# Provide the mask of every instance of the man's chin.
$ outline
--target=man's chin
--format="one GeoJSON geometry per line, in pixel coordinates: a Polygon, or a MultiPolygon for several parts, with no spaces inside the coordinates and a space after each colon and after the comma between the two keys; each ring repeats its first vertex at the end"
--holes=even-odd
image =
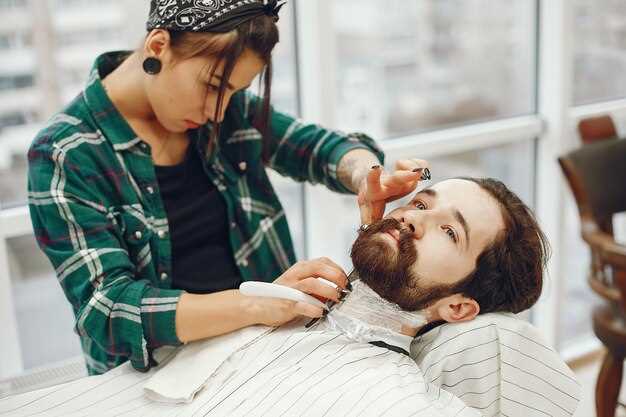
{"type": "Polygon", "coordinates": [[[387,270],[372,270],[372,268],[360,268],[355,264],[355,269],[361,281],[369,287],[382,298],[388,301],[395,303],[395,295],[397,291],[397,281],[392,272],[387,270]]]}

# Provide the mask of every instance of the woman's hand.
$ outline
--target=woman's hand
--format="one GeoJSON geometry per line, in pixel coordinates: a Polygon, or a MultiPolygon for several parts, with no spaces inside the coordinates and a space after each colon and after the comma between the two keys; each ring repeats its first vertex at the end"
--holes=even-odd
{"type": "Polygon", "coordinates": [[[415,190],[424,173],[428,167],[428,161],[417,159],[398,160],[395,165],[395,172],[391,174],[387,174],[382,166],[374,166],[369,171],[361,183],[358,194],[358,201],[361,217],[361,224],[369,224],[383,218],[386,203],[403,197],[415,190]]]}
{"type": "MultiPolygon", "coordinates": [[[[294,288],[311,295],[323,301],[330,300],[339,301],[339,290],[315,278],[319,277],[335,283],[340,289],[345,289],[348,283],[347,277],[342,268],[328,258],[319,258],[309,261],[300,261],[283,273],[274,283],[294,288]]],[[[270,326],[280,326],[300,316],[315,318],[322,317],[324,309],[306,303],[274,298],[254,297],[254,304],[258,323],[270,326]]]]}

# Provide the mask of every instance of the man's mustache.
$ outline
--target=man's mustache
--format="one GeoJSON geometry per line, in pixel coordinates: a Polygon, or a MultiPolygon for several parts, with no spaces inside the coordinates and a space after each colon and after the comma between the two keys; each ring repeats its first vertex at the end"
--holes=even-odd
{"type": "Polygon", "coordinates": [[[398,247],[399,245],[400,256],[407,256],[415,253],[416,257],[416,249],[413,240],[414,240],[413,233],[398,220],[394,218],[390,217],[371,224],[366,228],[359,229],[359,235],[365,238],[369,238],[379,233],[386,233],[397,229],[399,232],[398,247]]]}

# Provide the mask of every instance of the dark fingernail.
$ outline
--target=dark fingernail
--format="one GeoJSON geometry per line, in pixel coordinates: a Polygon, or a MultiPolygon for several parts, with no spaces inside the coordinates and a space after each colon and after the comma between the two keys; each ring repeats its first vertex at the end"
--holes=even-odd
{"type": "Polygon", "coordinates": [[[412,172],[417,173],[415,172],[419,172],[423,170],[423,168],[415,168],[417,169],[413,169],[412,172]]]}
{"type": "Polygon", "coordinates": [[[375,165],[371,167],[372,170],[377,169],[381,168],[380,167],[380,165],[375,165]]]}
{"type": "Polygon", "coordinates": [[[430,180],[431,178],[431,174],[428,168],[425,168],[423,173],[422,174],[421,179],[424,180],[430,180]]]}

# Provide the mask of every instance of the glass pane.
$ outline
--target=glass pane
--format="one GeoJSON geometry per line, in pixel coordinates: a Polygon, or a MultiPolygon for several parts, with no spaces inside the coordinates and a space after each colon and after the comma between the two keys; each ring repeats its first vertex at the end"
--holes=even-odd
{"type": "Polygon", "coordinates": [[[574,0],[574,19],[574,83],[573,102],[577,105],[592,102],[621,98],[626,96],[626,78],[624,74],[626,70],[626,2],[619,0],[574,0]]]}
{"type": "MultiPolygon", "coordinates": [[[[430,159],[432,181],[423,184],[427,185],[457,176],[492,177],[500,179],[532,207],[533,203],[534,141],[523,141],[523,142],[485,149],[476,150],[430,159]]],[[[312,201],[312,208],[308,211],[313,214],[309,231],[311,245],[310,250],[312,257],[329,256],[348,271],[352,268],[348,253],[356,237],[359,224],[359,215],[355,197],[334,194],[321,187],[314,187],[311,197],[307,195],[307,201],[312,201]]],[[[389,205],[387,211],[401,204],[406,204],[410,196],[389,205]]],[[[406,158],[420,158],[420,152],[417,147],[414,154],[407,152],[406,158]]],[[[394,162],[388,161],[387,170],[394,162]]]]}
{"type": "Polygon", "coordinates": [[[345,130],[362,130],[380,139],[467,122],[506,117],[534,112],[535,54],[535,0],[497,2],[486,0],[424,0],[420,1],[390,0],[381,5],[379,0],[333,0],[331,5],[336,81],[334,114],[336,126],[345,130]]]}
{"type": "Polygon", "coordinates": [[[0,204],[5,207],[26,203],[26,167],[25,154],[32,139],[45,119],[82,91],[94,58],[103,51],[136,48],[145,32],[144,25],[150,3],[127,0],[111,0],[106,2],[91,0],[72,0],[20,1],[0,1],[0,15],[3,21],[3,27],[0,31],[0,62],[9,64],[0,66],[0,204]]]}
{"type": "Polygon", "coordinates": [[[565,292],[561,305],[557,338],[558,343],[557,349],[562,350],[593,337],[591,314],[594,307],[603,304],[602,299],[593,292],[589,286],[587,279],[590,266],[590,252],[587,245],[580,236],[580,221],[577,207],[572,195],[567,190],[564,211],[564,215],[562,259],[562,273],[565,292]]]}
{"type": "Polygon", "coordinates": [[[82,355],[78,336],[73,332],[74,316],[71,308],[57,280],[52,266],[37,246],[33,236],[8,239],[9,268],[11,277],[13,301],[15,305],[18,333],[25,370],[36,368],[65,360],[82,355]]]}
{"type": "MultiPolygon", "coordinates": [[[[276,110],[286,112],[292,115],[298,115],[297,101],[298,95],[296,72],[296,50],[294,28],[294,10],[292,3],[287,3],[281,10],[281,17],[278,23],[280,34],[280,41],[273,52],[273,67],[272,90],[271,94],[272,104],[276,110]]],[[[304,259],[304,224],[303,213],[302,184],[281,176],[271,170],[270,178],[284,208],[294,243],[296,255],[299,259],[304,259]]],[[[259,85],[255,81],[254,85],[259,85]]],[[[257,90],[257,94],[262,93],[257,90]]]]}
{"type": "Polygon", "coordinates": [[[296,67],[296,51],[294,27],[294,8],[292,3],[287,3],[280,11],[281,16],[278,25],[280,33],[280,41],[277,45],[273,53],[272,101],[272,103],[279,111],[286,111],[292,114],[297,114],[297,90],[296,67]]]}

